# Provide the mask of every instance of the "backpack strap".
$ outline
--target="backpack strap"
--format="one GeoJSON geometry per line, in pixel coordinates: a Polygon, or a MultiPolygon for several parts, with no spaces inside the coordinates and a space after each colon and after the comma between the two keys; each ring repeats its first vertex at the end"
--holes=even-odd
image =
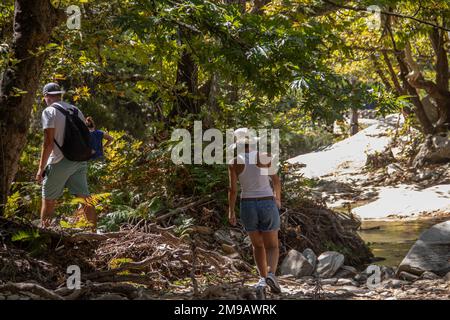
{"type": "Polygon", "coordinates": [[[64,116],[68,116],[69,114],[69,112],[63,108],[60,104],[56,103],[54,103],[49,107],[52,107],[56,109],[61,112],[64,116]]]}
{"type": "MultiPolygon", "coordinates": [[[[70,113],[66,110],[59,104],[58,103],[54,103],[49,107],[52,107],[58,110],[59,111],[66,117],[70,115],[70,113]]],[[[62,147],[60,146],[56,140],[55,138],[54,141],[58,148],[62,151],[62,147]]],[[[77,115],[77,112],[76,113],[77,115]]]]}

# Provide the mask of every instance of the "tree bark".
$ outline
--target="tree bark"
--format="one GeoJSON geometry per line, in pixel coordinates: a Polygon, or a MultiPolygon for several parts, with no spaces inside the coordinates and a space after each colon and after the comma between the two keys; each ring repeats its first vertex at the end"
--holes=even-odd
{"type": "Polygon", "coordinates": [[[392,81],[396,90],[399,95],[403,95],[406,93],[405,92],[401,86],[398,79],[397,74],[396,74],[391,62],[388,54],[387,51],[383,50],[382,53],[383,57],[387,67],[392,81]]]}
{"type": "Polygon", "coordinates": [[[416,89],[410,83],[407,78],[407,76],[409,73],[407,65],[405,61],[404,62],[405,56],[405,52],[401,51],[396,54],[397,59],[400,69],[400,79],[402,80],[403,86],[406,91],[411,97],[411,101],[415,107],[414,112],[421,125],[422,129],[425,134],[433,134],[435,130],[425,111],[424,107],[420,99],[416,89]]]}
{"type": "MultiPolygon", "coordinates": [[[[197,114],[200,112],[198,100],[198,66],[194,60],[191,52],[186,48],[184,48],[177,66],[176,87],[176,98],[175,105],[169,117],[191,113],[192,114],[197,114]]],[[[191,36],[190,30],[183,30],[179,29],[179,44],[187,44],[191,36]]]]}
{"type": "Polygon", "coordinates": [[[54,8],[48,0],[16,0],[14,16],[14,37],[11,49],[13,54],[13,58],[17,60],[16,64],[10,63],[1,76],[0,85],[0,187],[1,198],[0,216],[3,212],[3,206],[6,202],[9,189],[17,171],[20,155],[26,143],[26,139],[33,102],[38,85],[45,57],[43,53],[37,54],[38,49],[49,43],[52,31],[64,16],[63,12],[54,8]]]}
{"type": "Polygon", "coordinates": [[[375,70],[375,71],[379,77],[386,88],[387,90],[392,91],[393,88],[387,77],[385,75],[383,71],[377,58],[375,55],[371,55],[370,58],[374,66],[375,70]]]}

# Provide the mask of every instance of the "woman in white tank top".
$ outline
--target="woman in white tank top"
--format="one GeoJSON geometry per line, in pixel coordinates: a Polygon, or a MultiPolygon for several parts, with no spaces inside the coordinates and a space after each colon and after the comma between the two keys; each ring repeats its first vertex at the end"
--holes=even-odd
{"type": "Polygon", "coordinates": [[[275,276],[276,269],[278,264],[279,252],[278,232],[280,227],[280,219],[278,210],[281,206],[281,183],[277,174],[269,175],[268,170],[271,164],[268,160],[269,155],[260,153],[256,151],[250,151],[250,142],[247,138],[246,140],[239,142],[245,144],[245,153],[238,155],[229,165],[229,209],[228,216],[231,225],[236,225],[235,204],[236,204],[238,189],[237,185],[239,181],[241,189],[240,202],[240,219],[252,242],[254,258],[260,275],[260,279],[256,287],[258,296],[263,299],[265,290],[266,284],[271,288],[272,292],[280,293],[281,289],[275,276]]]}

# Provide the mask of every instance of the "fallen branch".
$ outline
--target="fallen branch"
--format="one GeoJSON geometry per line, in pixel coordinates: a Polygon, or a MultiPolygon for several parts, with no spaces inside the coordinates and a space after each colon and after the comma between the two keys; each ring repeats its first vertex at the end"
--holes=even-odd
{"type": "Polygon", "coordinates": [[[64,300],[64,298],[50,290],[47,289],[37,284],[31,283],[13,283],[9,282],[3,285],[0,285],[0,292],[8,292],[20,294],[19,293],[29,292],[33,294],[48,300],[64,300]]]}

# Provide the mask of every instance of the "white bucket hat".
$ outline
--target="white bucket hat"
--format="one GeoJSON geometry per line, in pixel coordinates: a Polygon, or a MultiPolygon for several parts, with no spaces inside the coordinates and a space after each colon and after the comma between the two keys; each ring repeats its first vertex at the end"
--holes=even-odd
{"type": "Polygon", "coordinates": [[[255,131],[250,130],[247,128],[239,128],[234,131],[233,138],[234,136],[236,138],[236,142],[230,145],[229,148],[232,150],[236,148],[238,144],[242,144],[243,145],[247,144],[252,145],[256,144],[260,139],[255,135],[255,131]]]}

